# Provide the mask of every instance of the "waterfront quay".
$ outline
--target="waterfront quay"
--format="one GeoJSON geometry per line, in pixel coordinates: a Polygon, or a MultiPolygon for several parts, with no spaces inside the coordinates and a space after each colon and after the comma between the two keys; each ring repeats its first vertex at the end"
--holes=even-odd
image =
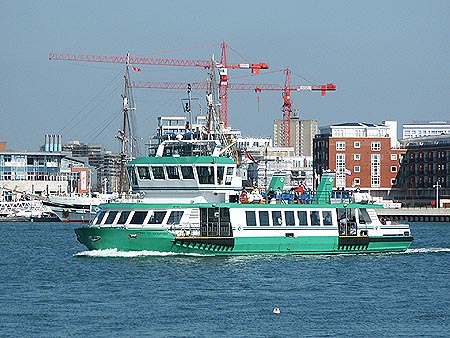
{"type": "Polygon", "coordinates": [[[392,221],[424,222],[450,222],[450,208],[419,208],[417,207],[411,208],[405,207],[407,208],[392,208],[376,209],[378,216],[383,217],[392,221]]]}

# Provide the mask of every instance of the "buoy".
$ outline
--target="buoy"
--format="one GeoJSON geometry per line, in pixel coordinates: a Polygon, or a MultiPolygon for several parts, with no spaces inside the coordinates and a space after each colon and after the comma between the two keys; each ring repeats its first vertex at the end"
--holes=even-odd
{"type": "Polygon", "coordinates": [[[280,309],[277,307],[276,306],[273,310],[273,313],[278,314],[280,314],[280,309]]]}

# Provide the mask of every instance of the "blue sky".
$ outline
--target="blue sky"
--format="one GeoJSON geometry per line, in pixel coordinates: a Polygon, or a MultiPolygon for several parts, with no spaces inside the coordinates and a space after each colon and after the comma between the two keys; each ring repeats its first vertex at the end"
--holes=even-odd
{"type": "MultiPolygon", "coordinates": [[[[220,41],[228,42],[228,60],[230,64],[245,62],[268,62],[270,70],[255,77],[245,70],[229,70],[230,83],[284,83],[283,69],[289,67],[292,71],[292,84],[316,84],[335,83],[338,90],[321,97],[319,92],[296,92],[292,94],[294,108],[299,110],[302,119],[317,119],[320,125],[348,122],[366,122],[379,123],[384,120],[397,120],[399,124],[428,120],[450,120],[450,1],[415,1],[269,1],[95,1],[3,1],[0,6],[1,50],[0,56],[2,79],[0,83],[0,141],[6,141],[10,150],[38,150],[46,133],[62,133],[64,142],[77,139],[85,143],[102,143],[115,152],[119,150],[119,143],[114,138],[119,128],[124,66],[115,64],[97,64],[47,60],[50,51],[78,54],[122,55],[129,51],[131,55],[188,59],[209,59],[213,53],[220,59],[220,41]]],[[[272,120],[281,118],[282,92],[262,92],[258,106],[257,95],[251,91],[235,92],[229,91],[229,120],[232,127],[240,129],[247,136],[272,136],[272,120]]],[[[183,91],[134,89],[139,132],[144,139],[155,132],[157,116],[182,115],[181,99],[187,96],[183,91]]],[[[202,68],[142,66],[142,72],[132,74],[134,81],[200,81],[207,77],[202,68]]],[[[193,92],[203,105],[204,92],[193,92]]]]}

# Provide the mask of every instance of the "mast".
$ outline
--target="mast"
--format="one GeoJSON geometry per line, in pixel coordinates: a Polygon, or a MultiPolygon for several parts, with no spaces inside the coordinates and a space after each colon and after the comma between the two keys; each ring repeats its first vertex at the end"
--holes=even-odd
{"type": "Polygon", "coordinates": [[[119,196],[122,195],[123,191],[125,171],[125,166],[128,156],[128,146],[127,127],[129,116],[128,117],[129,109],[129,103],[128,99],[129,89],[129,51],[127,54],[125,73],[124,80],[125,80],[124,89],[122,96],[122,105],[123,119],[122,130],[119,130],[116,138],[120,140],[121,144],[120,161],[120,168],[119,185],[118,190],[119,196]]]}

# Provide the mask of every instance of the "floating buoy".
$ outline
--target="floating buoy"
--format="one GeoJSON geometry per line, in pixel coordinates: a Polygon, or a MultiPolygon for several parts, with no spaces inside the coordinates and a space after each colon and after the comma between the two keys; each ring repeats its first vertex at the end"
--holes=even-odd
{"type": "Polygon", "coordinates": [[[276,307],[273,309],[273,313],[278,314],[280,314],[281,311],[280,310],[278,307],[276,307]]]}

